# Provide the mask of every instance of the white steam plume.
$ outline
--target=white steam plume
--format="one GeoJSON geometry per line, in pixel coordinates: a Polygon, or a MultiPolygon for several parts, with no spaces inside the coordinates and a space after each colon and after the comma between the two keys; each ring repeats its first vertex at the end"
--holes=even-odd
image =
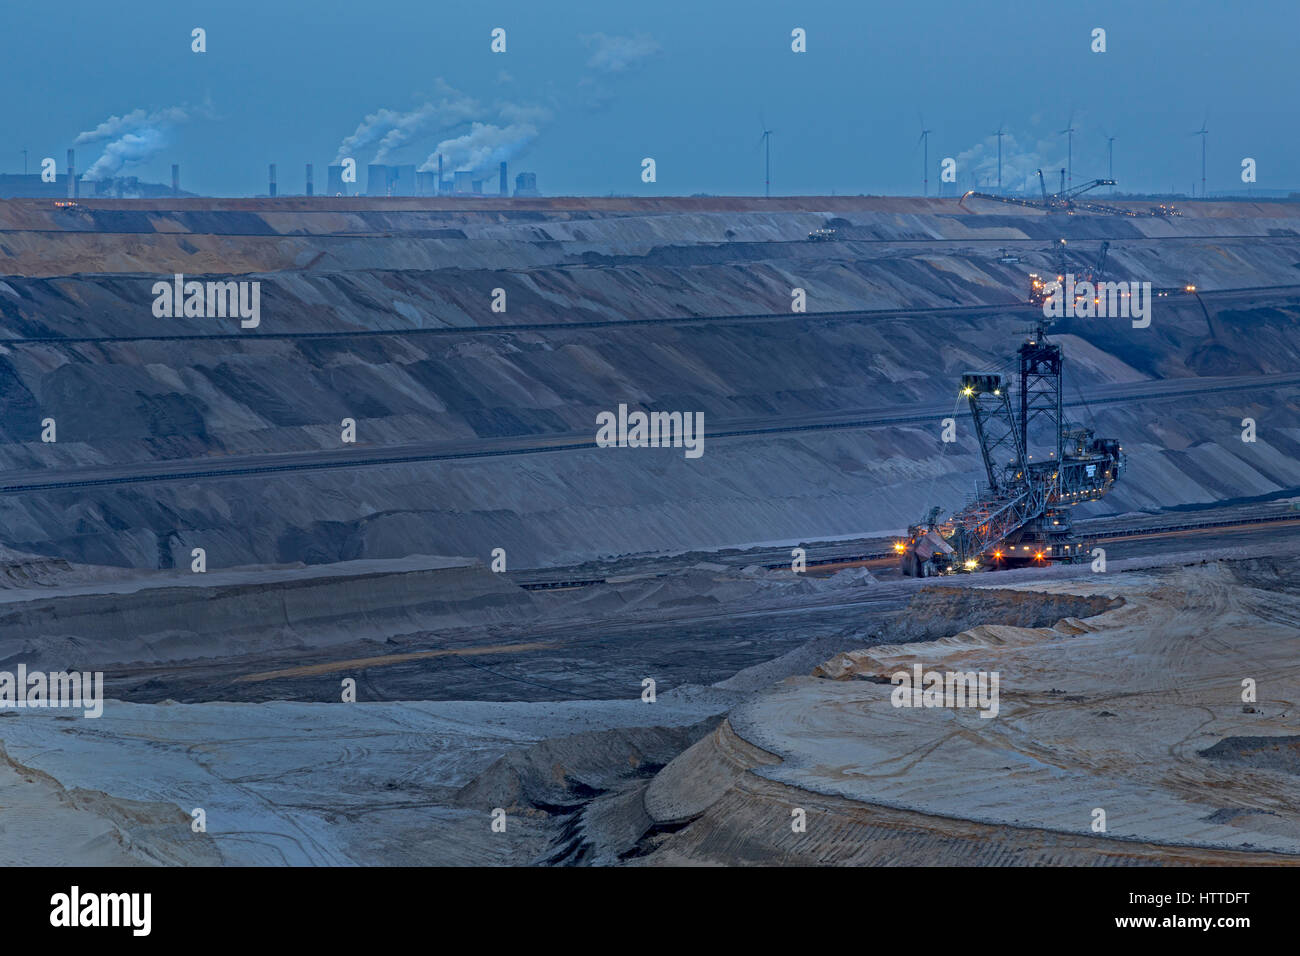
{"type": "MultiPolygon", "coordinates": [[[[367,116],[342,143],[335,159],[336,164],[362,149],[378,143],[373,163],[385,162],[394,151],[413,142],[424,133],[437,127],[449,132],[469,121],[469,130],[443,138],[418,168],[422,172],[437,170],[439,153],[451,171],[489,171],[523,151],[553,119],[553,111],[547,107],[515,103],[497,103],[489,116],[477,101],[438,79],[437,98],[408,113],[383,108],[367,116]]],[[[593,50],[587,65],[588,74],[578,85],[595,94],[595,103],[605,104],[613,95],[601,87],[610,75],[632,72],[661,51],[659,45],[648,35],[625,37],[597,33],[579,37],[593,50]]]]}
{"type": "Polygon", "coordinates": [[[370,162],[379,163],[385,162],[391,152],[409,143],[416,137],[429,129],[449,127],[469,120],[481,109],[476,100],[450,86],[440,79],[437,85],[438,99],[428,101],[416,109],[406,112],[382,108],[364,117],[354,133],[344,139],[339,148],[334,162],[338,164],[358,151],[377,143],[377,150],[370,162]]]}
{"type": "Polygon", "coordinates": [[[125,166],[147,162],[167,145],[171,128],[190,119],[189,111],[183,107],[171,107],[151,112],[139,108],[120,116],[111,116],[92,130],[80,133],[73,141],[74,147],[108,141],[99,157],[89,168],[83,178],[89,182],[117,176],[125,166]]]}
{"type": "MultiPolygon", "coordinates": [[[[1052,175],[1057,169],[1066,165],[1064,155],[1050,161],[1043,158],[1063,151],[1063,146],[1050,140],[1040,140],[1031,148],[1022,147],[1013,133],[1004,133],[1002,139],[1002,181],[1004,190],[1014,192],[1022,191],[1038,195],[1039,187],[1036,170],[1042,168],[1048,191],[1055,192],[1052,175]]],[[[996,186],[998,177],[998,148],[996,134],[990,136],[956,156],[960,184],[979,189],[996,186]]]]}
{"type": "Polygon", "coordinates": [[[440,152],[451,171],[473,171],[488,170],[504,161],[508,161],[526,147],[538,134],[538,128],[530,122],[512,123],[503,126],[475,121],[468,133],[440,142],[436,149],[420,167],[419,171],[431,171],[438,169],[437,158],[440,152]]]}

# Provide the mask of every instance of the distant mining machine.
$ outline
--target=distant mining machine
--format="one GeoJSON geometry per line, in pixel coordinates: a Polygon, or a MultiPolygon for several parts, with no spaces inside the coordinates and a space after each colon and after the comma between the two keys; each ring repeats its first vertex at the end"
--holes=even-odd
{"type": "MultiPolygon", "coordinates": [[[[1047,281],[1035,272],[1028,275],[1029,284],[1027,302],[1032,305],[1042,305],[1053,295],[1062,293],[1063,285],[1070,270],[1065,254],[1066,240],[1062,238],[1053,243],[1052,251],[1056,265],[1056,282],[1047,281]]],[[[1109,239],[1101,243],[1095,264],[1087,265],[1079,276],[1079,280],[1089,282],[1094,288],[1102,280],[1110,244],[1109,239]]],[[[1084,293],[1080,292],[1075,295],[1076,302],[1084,293]]]]}
{"type": "Polygon", "coordinates": [[[1117,440],[1095,438],[1092,430],[1066,421],[1063,416],[1061,347],[1047,340],[1046,325],[1040,322],[1020,347],[1018,387],[1013,399],[1011,383],[999,373],[971,372],[961,376],[961,394],[967,398],[987,477],[972,500],[944,521],[938,520],[942,510],[934,507],[920,524],[909,527],[907,540],[895,544],[903,574],[920,577],[964,571],[1068,563],[1087,559],[1086,544],[1072,534],[1071,507],[1104,496],[1125,469],[1125,455],[1117,440]]]}
{"type": "Polygon", "coordinates": [[[1032,273],[1028,275],[1029,285],[1028,303],[1032,305],[1042,305],[1065,281],[1066,275],[1069,270],[1065,254],[1066,240],[1062,238],[1057,240],[1053,243],[1052,252],[1055,259],[1057,275],[1055,285],[1049,280],[1045,280],[1036,273],[1032,273]]]}
{"type": "Polygon", "coordinates": [[[1153,207],[1149,213],[1140,213],[1134,210],[1108,205],[1085,199],[1084,194],[1098,187],[1117,185],[1116,181],[1108,179],[1098,179],[1067,189],[1065,183],[1066,170],[1061,169],[1061,186],[1057,192],[1049,193],[1043,171],[1039,168],[1036,172],[1040,186],[1041,200],[969,190],[960,199],[958,205],[965,210],[966,199],[976,198],[1070,214],[1083,211],[1132,217],[1144,215],[1179,215],[1180,213],[1162,211],[1163,207],[1153,207]]]}

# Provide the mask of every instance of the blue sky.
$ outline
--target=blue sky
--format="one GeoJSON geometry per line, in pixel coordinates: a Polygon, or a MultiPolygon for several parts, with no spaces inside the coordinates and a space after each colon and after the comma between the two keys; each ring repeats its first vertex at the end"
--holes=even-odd
{"type": "MultiPolygon", "coordinates": [[[[1300,126],[1296,122],[1298,4],[1292,0],[1225,2],[1134,0],[1063,5],[1046,2],[732,2],[464,2],[300,3],[289,0],[57,2],[41,5],[9,1],[0,12],[0,77],[7,92],[0,143],[0,172],[20,172],[26,147],[33,171],[41,155],[62,158],[74,139],[116,116],[163,117],[133,143],[143,161],[120,169],[162,183],[179,161],[185,188],[220,196],[264,192],[267,162],[278,163],[281,192],[301,192],[304,162],[314,162],[319,190],[326,165],[367,115],[383,109],[409,117],[428,102],[456,107],[431,110],[390,159],[421,164],[439,143],[467,134],[480,121],[485,137],[500,132],[514,172],[533,170],[544,194],[762,194],[761,114],[773,131],[773,194],[921,193],[922,153],[916,143],[922,119],[930,129],[931,192],[943,157],[956,157],[962,187],[995,177],[993,131],[1004,125],[1004,182],[1021,182],[1039,165],[1054,170],[1067,162],[1064,128],[1074,122],[1074,182],[1106,175],[1106,135],[1115,136],[1115,175],[1124,189],[1187,192],[1200,177],[1200,141],[1190,133],[1208,119],[1210,190],[1239,189],[1242,157],[1258,161],[1259,188],[1300,188],[1300,126]],[[208,53],[190,52],[190,29],[206,28],[208,53]],[[1092,28],[1107,29],[1107,53],[1090,52],[1092,28]],[[658,182],[641,182],[641,158],[656,158],[658,182]],[[507,53],[489,51],[492,28],[507,30],[507,53]],[[791,53],[790,31],[806,29],[808,52],[791,53]]],[[[89,169],[113,140],[112,135],[77,146],[79,169],[89,169]]],[[[372,159],[371,148],[356,150],[359,166],[372,159]]]]}

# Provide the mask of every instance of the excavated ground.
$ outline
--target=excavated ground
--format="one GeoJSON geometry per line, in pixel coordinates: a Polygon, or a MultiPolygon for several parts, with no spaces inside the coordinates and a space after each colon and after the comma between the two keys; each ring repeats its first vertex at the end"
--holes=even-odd
{"type": "Polygon", "coordinates": [[[286,454],[335,465],[397,448],[415,454],[473,453],[531,442],[591,443],[598,412],[629,406],[704,413],[706,431],[827,424],[894,412],[920,422],[709,439],[703,458],[687,460],[680,449],[597,449],[0,495],[0,521],[8,546],[64,560],[147,568],[187,567],[193,547],[205,547],[211,566],[328,562],[425,554],[488,555],[504,547],[512,569],[570,564],[598,557],[809,538],[897,533],[935,503],[963,501],[982,466],[953,384],[966,369],[1007,366],[1031,316],[1021,303],[1028,271],[1053,269],[1046,247],[1063,235],[1080,272],[1108,236],[1111,276],[1179,286],[1190,277],[1211,294],[1158,299],[1146,330],[1122,320],[1065,319],[1055,331],[1066,352],[1070,415],[1123,439],[1133,470],[1094,511],[1100,514],[1262,496],[1300,487],[1300,381],[1267,378],[1300,372],[1300,207],[1284,203],[1194,205],[1172,219],[1056,215],[993,204],[863,198],[795,201],[549,201],[509,204],[270,200],[88,203],[68,214],[36,201],[0,202],[0,465],[10,482],[132,476],[147,462],[169,461],[186,471],[286,454]],[[154,317],[152,285],[178,271],[192,278],[249,278],[262,282],[262,324],[242,333],[233,320],[154,317]],[[824,311],[966,307],[986,304],[991,312],[825,318],[824,311]],[[644,325],[645,318],[765,313],[774,321],[644,325]],[[216,338],[50,343],[30,339],[196,335],[216,338]],[[510,326],[596,321],[602,328],[509,332],[510,326]],[[809,244],[806,232],[834,220],[846,241],[809,244]],[[960,421],[954,446],[938,440],[945,416],[960,421]],[[809,315],[790,312],[793,288],[806,290],[809,315]],[[357,420],[357,444],[340,443],[342,419],[357,420]],[[1258,442],[1240,441],[1244,417],[1257,420],[1258,442]],[[57,444],[40,441],[45,418],[57,421],[57,444]],[[1246,286],[1283,286],[1236,296],[1213,292],[1246,286]],[[490,309],[495,288],[507,293],[506,312],[490,309]],[[345,333],[378,330],[415,334],[359,338],[345,333]],[[1007,247],[1021,262],[998,261],[1007,247]]]}
{"type": "MultiPolygon", "coordinates": [[[[9,712],[0,717],[0,738],[28,780],[11,808],[41,802],[33,773],[70,789],[102,790],[109,805],[171,804],[186,831],[192,808],[206,810],[209,842],[191,844],[178,833],[155,835],[151,816],[113,817],[96,804],[84,826],[104,829],[139,862],[199,862],[214,851],[227,864],[607,864],[635,858],[644,851],[648,832],[660,829],[641,806],[646,787],[663,767],[713,730],[726,712],[754,692],[846,649],[875,645],[927,615],[927,598],[912,587],[885,605],[902,611],[856,610],[827,635],[811,639],[791,622],[788,603],[760,628],[749,628],[744,647],[729,651],[677,642],[608,646],[587,639],[553,649],[554,670],[516,646],[523,680],[555,683],[541,694],[519,695],[500,679],[502,665],[487,657],[498,679],[470,688],[458,675],[424,669],[424,696],[481,693],[481,700],[370,702],[375,670],[386,671],[394,656],[361,662],[333,656],[327,677],[304,668],[278,677],[280,696],[296,696],[298,702],[256,697],[264,703],[208,703],[246,663],[225,662],[222,683],[194,684],[194,704],[107,702],[103,718],[87,720],[46,711],[9,712]],[[616,670],[602,686],[588,686],[579,669],[613,665],[633,647],[657,663],[628,671],[620,689],[616,670]],[[357,703],[339,703],[339,676],[364,674],[357,703]],[[647,672],[661,679],[654,702],[644,700],[640,677],[647,672]],[[682,678],[712,670],[728,677],[709,687],[682,678]],[[670,654],[692,658],[678,676],[662,665],[670,654]],[[506,833],[491,829],[492,811],[506,813],[506,833]]],[[[967,599],[941,590],[930,627],[972,616],[1046,625],[1062,614],[1092,614],[1112,604],[1109,600],[1065,595],[1041,596],[999,589],[967,599]]],[[[732,582],[724,617],[752,613],[762,588],[741,594],[732,582]]],[[[82,853],[81,843],[50,830],[44,848],[55,858],[82,853]]],[[[608,625],[568,623],[567,629],[608,634],[608,625]]],[[[38,829],[55,826],[57,819],[38,815],[28,823],[38,829]]],[[[13,818],[0,807],[0,825],[13,818]]]]}
{"type": "Polygon", "coordinates": [[[1294,727],[1300,699],[1300,571],[1292,554],[1044,585],[1035,591],[1123,597],[1122,605],[1086,620],[1067,618],[1052,629],[982,625],[938,641],[877,647],[838,655],[807,676],[791,678],[731,710],[725,723],[658,774],[645,793],[645,809],[657,827],[673,831],[652,841],[647,862],[890,863],[1062,864],[1115,863],[1239,864],[1300,863],[1300,821],[1294,727]],[[991,720],[958,708],[897,708],[891,702],[890,675],[918,662],[935,671],[999,671],[1002,711],[991,720]],[[791,809],[807,811],[806,833],[790,829],[791,809]],[[1245,678],[1257,681],[1259,699],[1242,704],[1245,678]],[[1092,827],[1098,807],[1107,815],[1104,836],[1092,827]]]}
{"type": "Polygon", "coordinates": [[[89,202],[69,212],[35,201],[0,202],[0,667],[104,669],[111,698],[97,721],[43,710],[0,711],[0,861],[162,864],[1067,863],[1295,861],[1295,526],[1108,543],[1111,570],[1030,569],[933,585],[859,567],[804,576],[774,570],[795,543],[890,538],[936,503],[960,504],[983,467],[954,385],[968,368],[1008,368],[1031,314],[1020,305],[1027,272],[1054,269],[1047,246],[1064,236],[1080,272],[1109,238],[1111,276],[1207,291],[1157,301],[1150,329],[1115,320],[1064,320],[1053,332],[1066,351],[1069,415],[1123,440],[1130,471],[1093,513],[1158,524],[1183,510],[1290,498],[1300,489],[1300,206],[1282,203],[1192,205],[1178,218],[1056,216],[989,203],[859,197],[809,200],[267,201],[89,202]],[[915,657],[1001,669],[1005,698],[996,721],[934,709],[897,716],[879,672],[915,657]],[[705,413],[707,451],[535,448],[591,442],[596,414],[620,404],[705,413]],[[262,323],[153,316],[152,285],[174,275],[262,282],[262,323]],[[315,469],[141,482],[140,473],[288,463],[315,469]],[[339,468],[388,451],[478,457],[339,468]],[[521,579],[605,579],[573,591],[523,591],[521,579]],[[1233,698],[1244,676],[1259,680],[1261,701],[1245,712],[1233,698]],[[843,241],[809,244],[807,231],[829,224],[843,241]],[[340,444],[342,418],[357,419],[357,445],[340,444]],[[810,314],[790,313],[792,288],[805,289],[810,314]],[[956,444],[938,439],[945,416],[959,419],[956,444]],[[1108,809],[1108,833],[1088,829],[1095,806],[1108,809]],[[487,570],[496,547],[508,554],[508,574],[487,570]],[[807,811],[806,833],[789,829],[793,807],[807,811]],[[207,573],[189,571],[196,547],[206,549],[207,573]],[[1241,441],[1244,417],[1256,419],[1258,442],[1241,441]],[[41,441],[44,418],[57,420],[57,443],[41,441]],[[205,809],[208,833],[191,832],[194,809],[205,809]]]}
{"type": "MultiPolygon", "coordinates": [[[[55,856],[89,852],[86,833],[127,848],[130,861],[298,864],[342,863],[611,865],[616,864],[1207,864],[1300,862],[1294,717],[1300,674],[1295,663],[1300,620],[1300,581],[1294,547],[1267,557],[1242,558],[1088,575],[1050,574],[1004,587],[925,587],[900,610],[868,619],[866,626],[810,641],[707,687],[681,683],[648,702],[631,680],[620,698],[503,703],[499,701],[134,704],[110,700],[98,721],[32,711],[0,718],[0,732],[12,771],[0,825],[18,821],[43,834],[40,852],[55,856]],[[1002,678],[998,718],[943,708],[903,711],[890,706],[888,675],[917,661],[932,669],[998,669],[1002,678]],[[189,840],[188,812],[202,806],[208,815],[208,840],[189,840]],[[1241,675],[1257,677],[1258,701],[1241,704],[1241,675]],[[1092,810],[1107,810],[1107,833],[1091,832],[1092,810]],[[806,829],[790,829],[795,808],[805,811],[806,829]],[[48,804],[50,790],[74,795],[48,804]],[[498,810],[506,831],[491,826],[498,810]]],[[[27,858],[26,844],[6,855],[6,862],[27,858]]]]}

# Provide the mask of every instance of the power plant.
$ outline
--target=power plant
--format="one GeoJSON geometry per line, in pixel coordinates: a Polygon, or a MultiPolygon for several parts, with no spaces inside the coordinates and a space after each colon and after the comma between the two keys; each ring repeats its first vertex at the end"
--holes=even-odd
{"type": "Polygon", "coordinates": [[[515,196],[524,197],[533,197],[540,196],[537,185],[537,178],[535,173],[527,172],[516,175],[515,196]]]}
{"type": "MultiPolygon", "coordinates": [[[[507,162],[501,161],[496,168],[497,189],[495,193],[490,192],[492,175],[489,169],[454,170],[450,178],[444,178],[442,156],[439,154],[437,170],[422,170],[411,164],[399,165],[372,163],[367,166],[367,185],[365,194],[370,197],[401,196],[466,195],[495,195],[501,197],[509,195],[507,162]]],[[[526,173],[517,177],[517,183],[524,179],[524,193],[516,191],[516,195],[536,195],[536,174],[526,173]]],[[[343,185],[341,178],[342,167],[331,166],[331,177],[336,167],[340,172],[339,186],[343,185]]],[[[344,192],[340,189],[331,192],[344,192]]]]}
{"type": "MultiPolygon", "coordinates": [[[[421,197],[454,195],[506,197],[510,195],[507,162],[500,162],[490,170],[457,170],[444,177],[442,157],[438,156],[438,170],[420,170],[413,164],[367,164],[365,186],[344,180],[346,167],[340,163],[327,165],[326,189],[322,196],[421,197]]],[[[198,195],[180,188],[180,163],[171,163],[169,183],[148,182],[133,175],[118,175],[90,179],[76,170],[74,149],[67,149],[66,167],[47,182],[40,173],[0,173],[0,198],[38,197],[74,200],[79,198],[102,199],[142,199],[198,195]]],[[[539,196],[536,173],[524,172],[516,175],[514,195],[522,197],[539,196]]],[[[268,163],[264,197],[277,198],[285,195],[280,188],[277,163],[268,163]]],[[[303,196],[315,198],[314,163],[307,162],[305,168],[303,196]]]]}

